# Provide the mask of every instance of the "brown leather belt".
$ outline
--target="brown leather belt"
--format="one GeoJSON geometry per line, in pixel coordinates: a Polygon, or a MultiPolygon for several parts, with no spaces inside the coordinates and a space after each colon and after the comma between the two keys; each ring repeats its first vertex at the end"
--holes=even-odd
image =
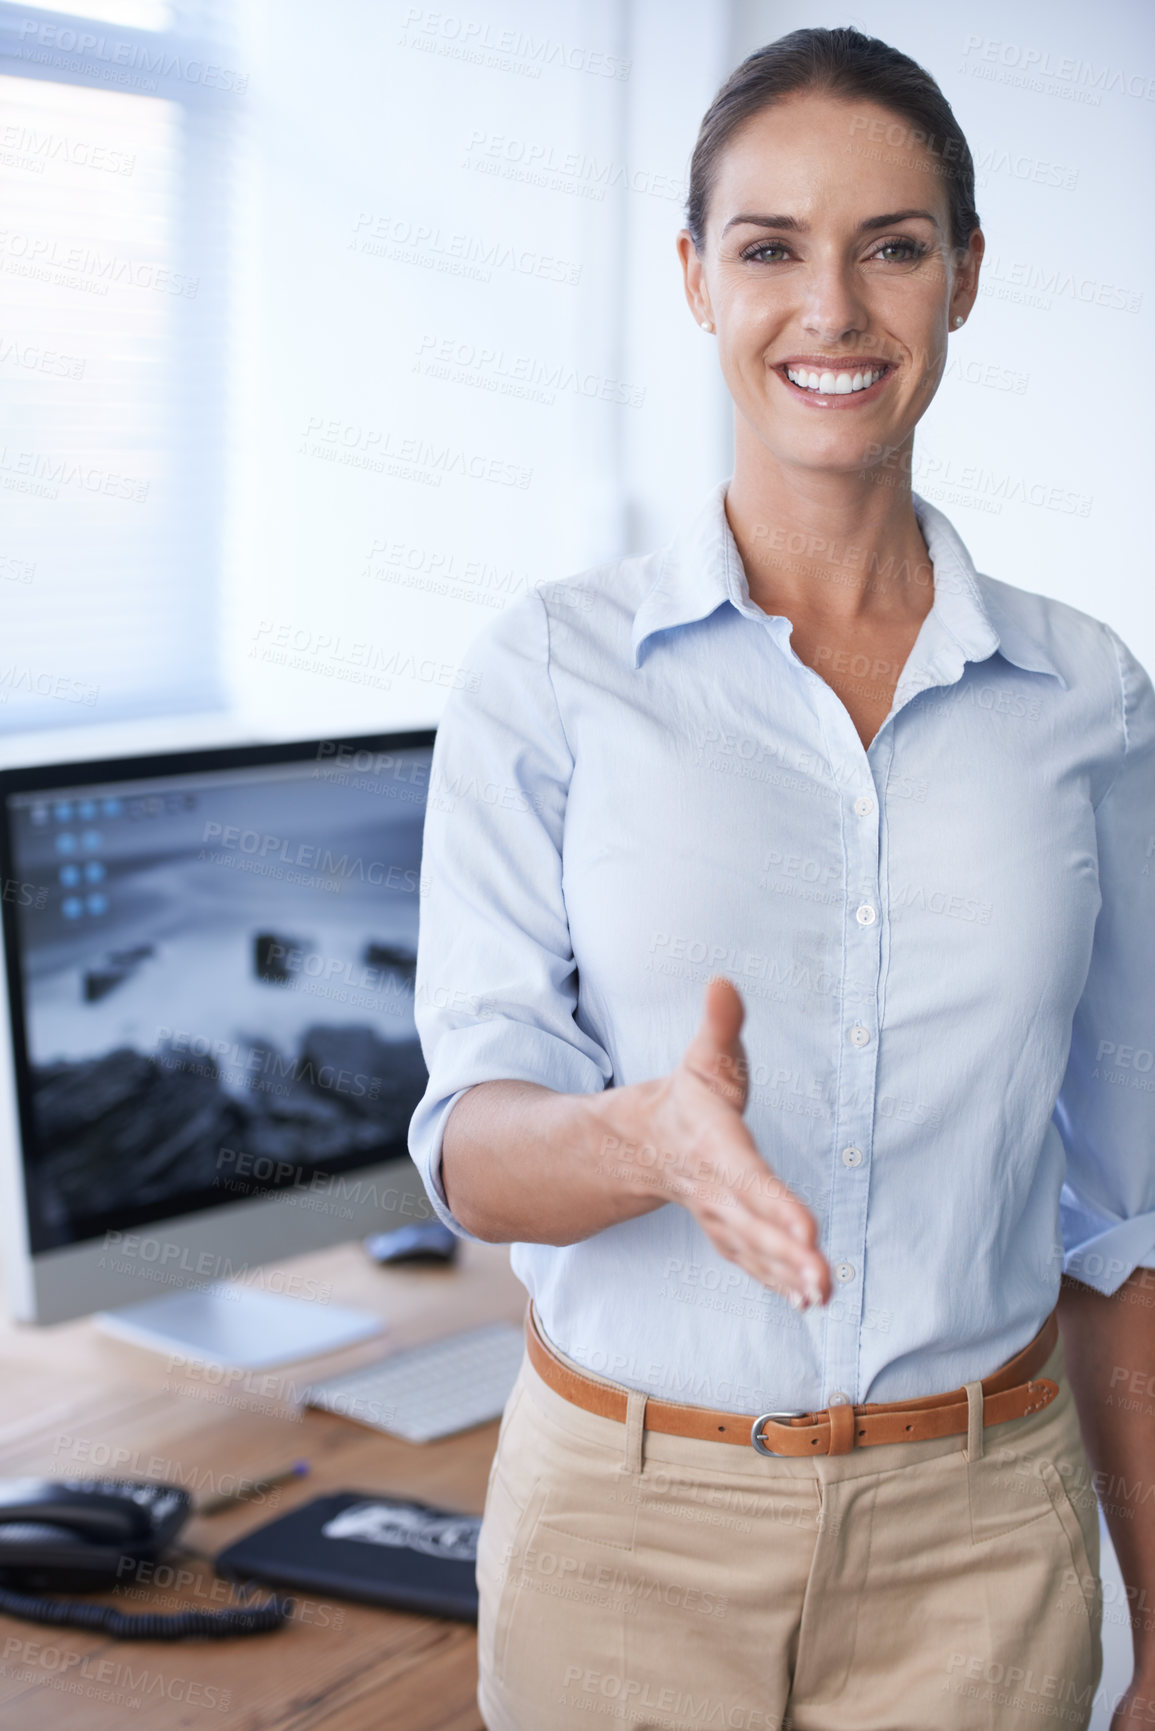
{"type": "MultiPolygon", "coordinates": [[[[763,1453],[793,1457],[846,1453],[855,1447],[932,1439],[969,1432],[969,1405],[965,1388],[936,1395],[888,1403],[833,1405],[820,1411],[798,1414],[770,1413],[751,1416],[646,1398],[644,1427],[655,1432],[753,1447],[763,1453]]],[[[1059,1393],[1057,1382],[1036,1376],[1049,1357],[1058,1339],[1057,1309],[1050,1314],[1035,1337],[1021,1351],[981,1382],[984,1425],[1000,1424],[1045,1409],[1059,1393]]],[[[559,1358],[541,1331],[531,1300],[526,1313],[527,1354],[537,1374],[559,1395],[587,1411],[622,1422],[626,1421],[628,1389],[586,1375],[559,1358]]]]}

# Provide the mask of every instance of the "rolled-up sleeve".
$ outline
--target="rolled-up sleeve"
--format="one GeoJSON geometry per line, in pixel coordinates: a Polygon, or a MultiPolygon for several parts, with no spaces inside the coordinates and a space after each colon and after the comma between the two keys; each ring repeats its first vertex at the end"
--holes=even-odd
{"type": "Polygon", "coordinates": [[[1111,633],[1120,669],[1123,751],[1120,769],[1096,809],[1100,905],[1087,980],[1074,1018],[1068,1065],[1055,1110],[1055,1121],[1067,1152],[1067,1179],[1060,1198],[1065,1272],[1106,1294],[1114,1293],[1136,1267],[1155,1267],[1155,696],[1149,676],[1115,634],[1111,633]]]}
{"type": "Polygon", "coordinates": [[[440,1169],[443,1132],[452,1107],[467,1089],[483,1081],[505,1079],[536,1082],[559,1092],[594,1093],[608,1085],[613,1067],[603,1048],[576,1022],[577,978],[562,887],[562,836],[572,761],[550,676],[548,615],[541,595],[534,591],[513,603],[470,645],[470,684],[451,692],[438,727],[431,766],[421,868],[422,888],[415,987],[415,1019],[430,1080],[410,1123],[408,1146],[438,1217],[462,1237],[472,1238],[447,1204],[440,1169]]]}

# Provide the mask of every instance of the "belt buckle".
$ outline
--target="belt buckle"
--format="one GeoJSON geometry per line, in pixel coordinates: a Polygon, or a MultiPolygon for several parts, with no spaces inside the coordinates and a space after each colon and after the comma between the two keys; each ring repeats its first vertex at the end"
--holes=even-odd
{"type": "Polygon", "coordinates": [[[780,1412],[763,1412],[754,1420],[751,1430],[751,1443],[755,1450],[764,1454],[778,1458],[789,1458],[774,1450],[759,1436],[760,1429],[766,1420],[788,1419],[800,1415],[800,1411],[780,1412]]]}

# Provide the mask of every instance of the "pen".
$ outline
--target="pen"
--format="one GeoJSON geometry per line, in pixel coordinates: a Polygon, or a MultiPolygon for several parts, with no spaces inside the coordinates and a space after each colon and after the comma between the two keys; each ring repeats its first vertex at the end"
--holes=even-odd
{"type": "Polygon", "coordinates": [[[197,1515],[213,1515],[245,1502],[259,1500],[272,1488],[296,1478],[307,1476],[310,1470],[309,1461],[299,1460],[281,1470],[256,1481],[238,1486],[237,1491],[212,1496],[197,1504],[195,1511],[197,1515]]]}

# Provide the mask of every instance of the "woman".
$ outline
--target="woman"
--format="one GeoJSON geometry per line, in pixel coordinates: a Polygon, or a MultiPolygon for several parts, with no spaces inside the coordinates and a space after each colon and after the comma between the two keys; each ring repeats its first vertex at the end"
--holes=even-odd
{"type": "MultiPolygon", "coordinates": [[[[948,520],[910,490],[913,434],[943,374],[949,336],[973,311],[983,250],[967,144],[934,80],[901,53],[851,30],[802,30],[753,55],[732,75],[702,122],[680,250],[692,314],[714,338],[735,409],[735,473],[666,549],[543,586],[495,621],[475,646],[476,693],[454,693],[439,731],[426,832],[417,1015],[431,1077],[410,1140],[438,1214],[465,1236],[513,1244],[513,1266],[531,1293],[526,1359],[503,1420],[478,1553],[480,1704],[489,1731],[556,1731],[603,1712],[637,1725],[864,1730],[1087,1724],[1101,1665],[1097,1510],[1075,1402],[1128,1584],[1155,1601],[1151,1418],[1110,1398],[1120,1367],[1151,1370],[1155,1239],[1152,1097],[1128,1065],[1151,1041],[1155,881],[1143,871],[1155,822],[1155,692],[1119,637],[1083,613],[978,573],[948,520]]],[[[1155,1647],[1138,1622],[1134,1681],[1113,1722],[1130,1725],[1155,1695],[1155,1647]]]]}

